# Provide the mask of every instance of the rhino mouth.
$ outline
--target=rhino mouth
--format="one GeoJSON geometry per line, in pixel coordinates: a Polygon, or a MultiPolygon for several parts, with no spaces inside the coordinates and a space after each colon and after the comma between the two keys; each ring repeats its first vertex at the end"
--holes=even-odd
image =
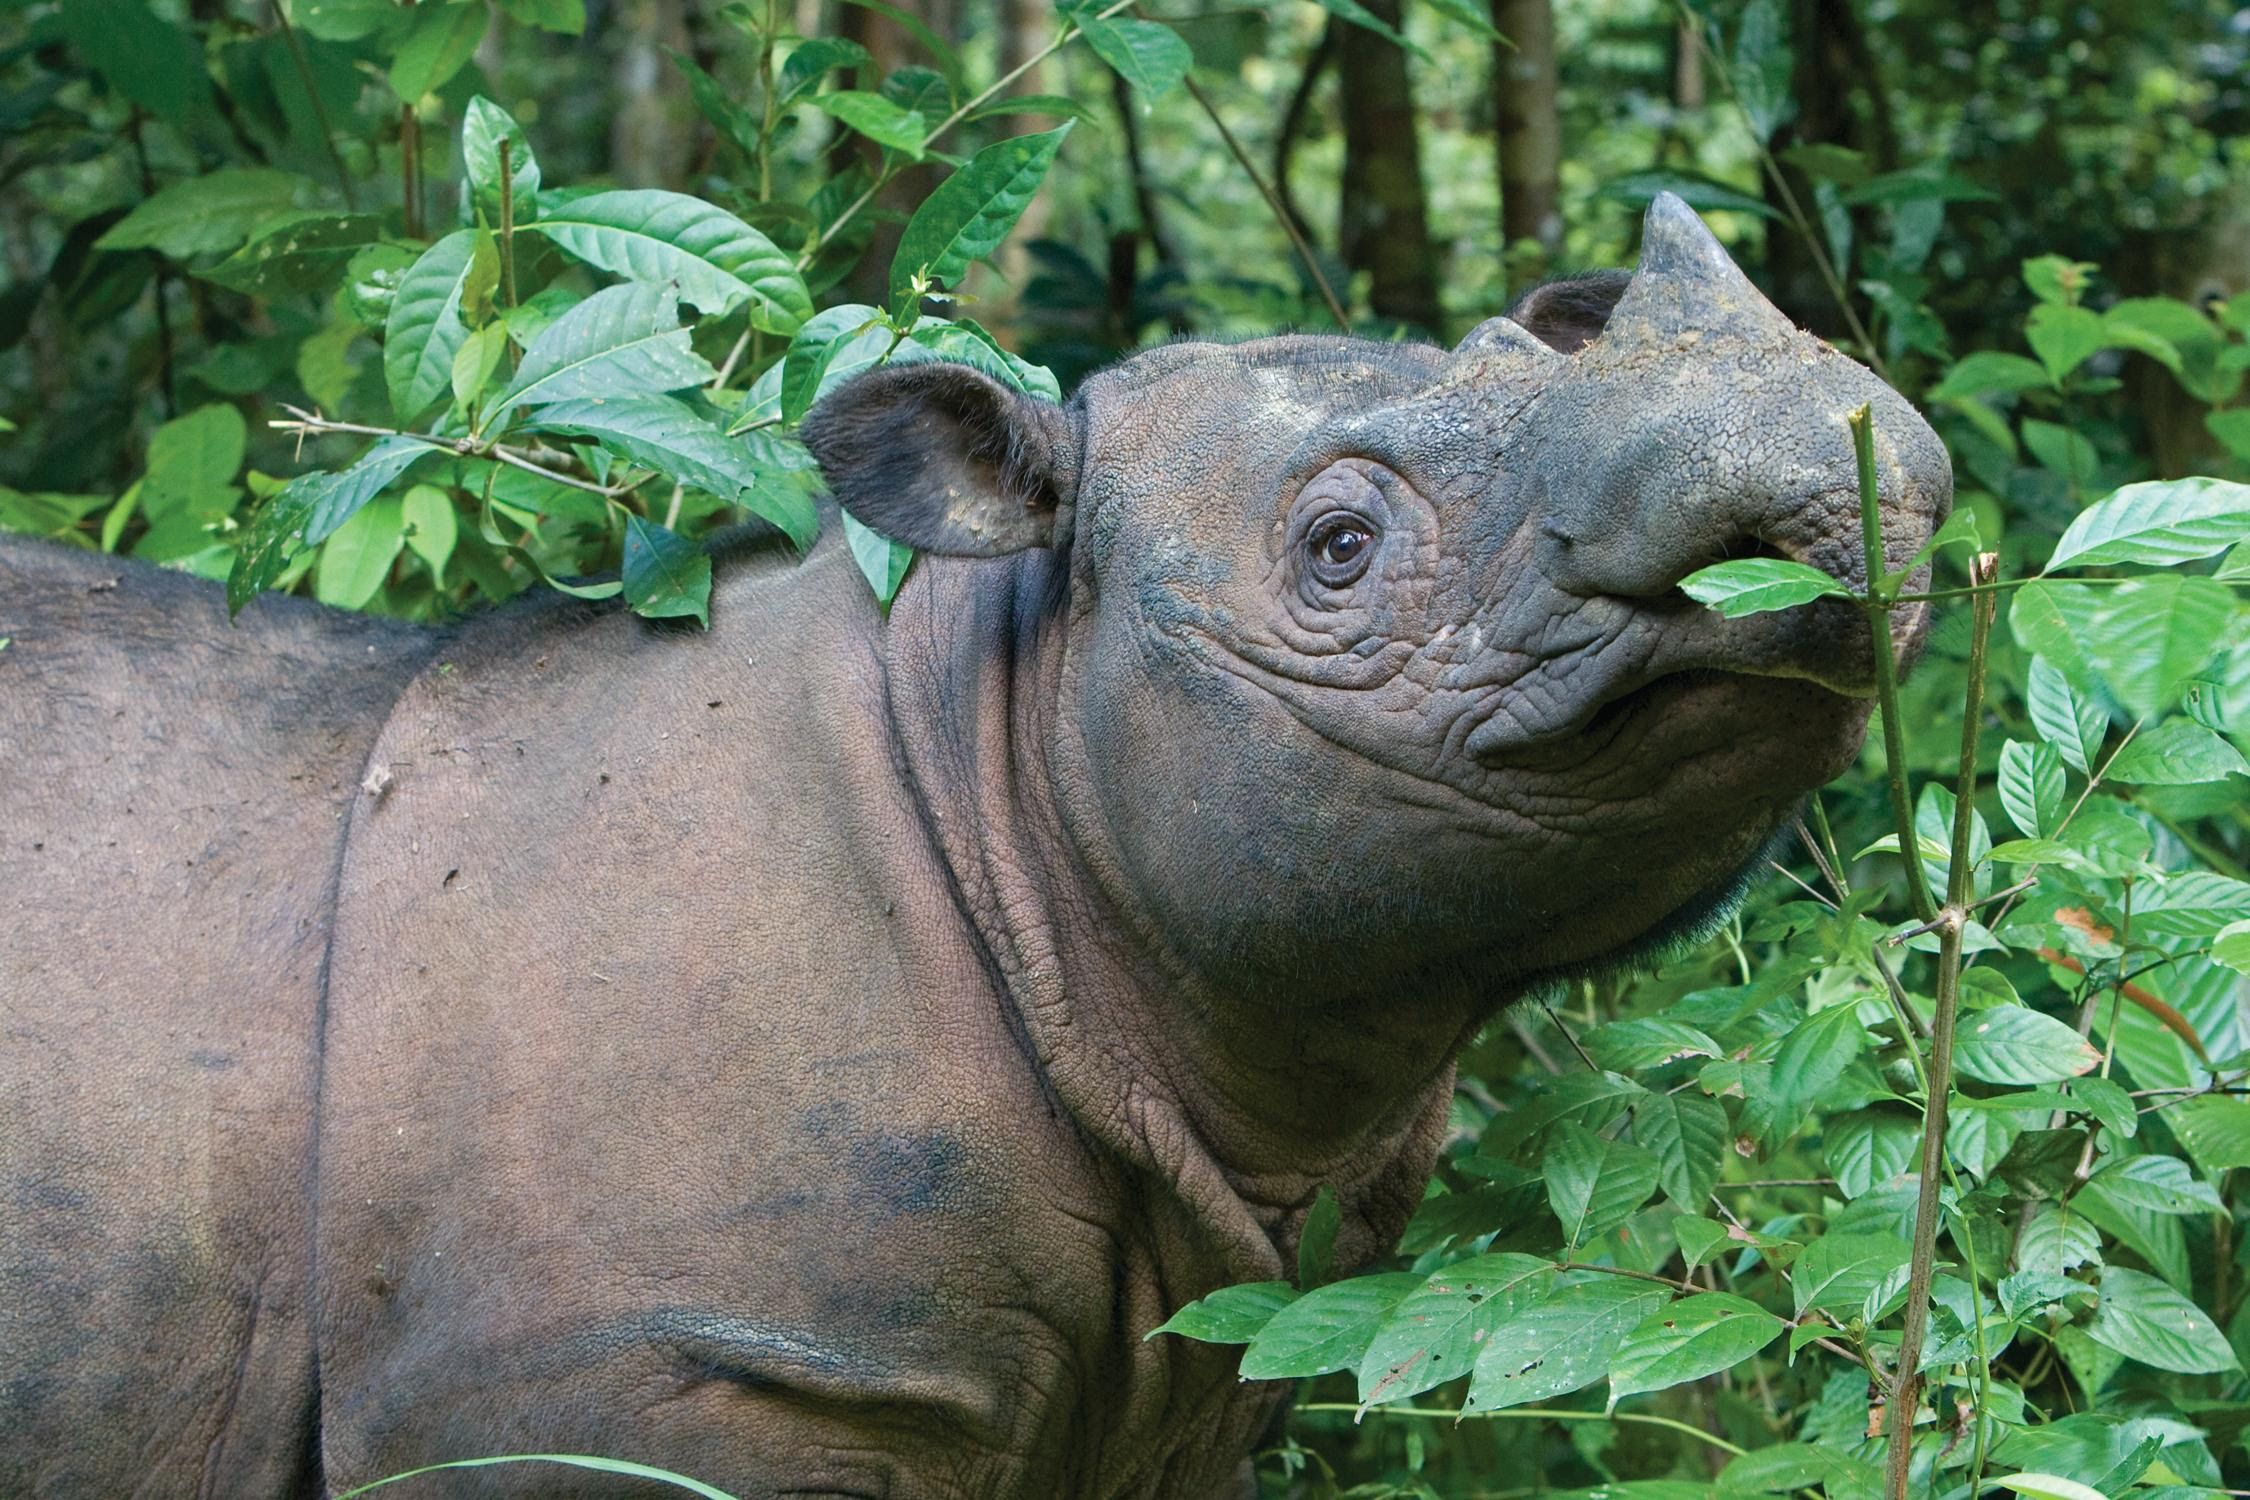
{"type": "MultiPolygon", "coordinates": [[[[1639,744],[1663,721],[1726,696],[1745,701],[1761,687],[1808,690],[1842,711],[1867,696],[1803,671],[1708,665],[1696,665],[1627,680],[1596,696],[1572,716],[1533,727],[1494,719],[1470,737],[1468,748],[1474,759],[1487,770],[1555,771],[1580,766],[1605,757],[1625,743],[1639,744]]],[[[1746,717],[1732,727],[1739,738],[1764,735],[1790,739],[1815,728],[1805,723],[1777,725],[1746,717]]]]}

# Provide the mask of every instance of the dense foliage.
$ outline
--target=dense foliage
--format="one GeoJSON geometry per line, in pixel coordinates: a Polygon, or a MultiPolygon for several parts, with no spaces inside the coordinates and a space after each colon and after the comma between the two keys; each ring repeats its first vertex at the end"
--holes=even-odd
{"type": "MultiPolygon", "coordinates": [[[[702,119],[667,185],[606,156],[573,93],[656,44],[581,0],[301,0],[283,8],[72,0],[15,7],[0,70],[8,286],[0,294],[0,525],[223,579],[235,608],[269,587],[425,619],[548,585],[666,617],[708,614],[708,532],[753,517],[803,547],[816,534],[818,477],[791,430],[824,388],[875,361],[954,358],[1037,393],[1148,337],[1293,322],[1456,333],[1542,266],[1626,260],[1634,208],[1665,186],[1707,210],[1784,302],[1924,402],[1954,452],[1961,502],[1923,596],[1882,579],[1868,618],[1926,602],[1938,612],[1925,662],[1889,696],[1862,774],[1814,799],[1773,873],[1713,940],[1648,972],[1584,982],[1519,1006],[1467,1056],[1439,1177],[1391,1264],[1340,1280],[1329,1263],[1333,1201],[1316,1202],[1295,1282],[1228,1289],[1178,1312],[1162,1335],[1241,1345],[1244,1377],[1305,1381],[1290,1436],[1259,1460],[1270,1494],[1508,1496],[1594,1487],[1621,1500],[2011,1490],[2043,1500],[2176,1500],[2250,1486],[2250,1204],[2233,1173],[2250,1167],[2249,615],[2236,588],[2250,577],[2249,296],[2225,252],[2242,161],[2243,37],[2202,4],[1946,7],[1889,1],[1563,7],[1561,231],[1498,244],[1483,69],[1498,3],[1302,4],[1156,20],[1126,1],[1061,6],[1014,55],[886,5],[914,60],[879,58],[856,11],[741,0],[702,18],[662,76],[702,119]],[[1451,262],[1432,303],[1395,302],[1378,258],[1288,219],[1313,188],[1355,181],[1343,86],[1320,82],[1338,28],[1403,48],[1421,118],[1425,258],[1451,262]],[[1028,252],[1007,239],[1035,203],[1052,210],[1028,252]],[[1044,64],[1053,92],[1010,93],[1044,64]]],[[[1692,579],[1693,595],[1733,615],[1841,590],[1828,575],[1752,559],[1692,579]]],[[[912,565],[906,550],[844,521],[855,557],[886,600],[912,565]]]]}

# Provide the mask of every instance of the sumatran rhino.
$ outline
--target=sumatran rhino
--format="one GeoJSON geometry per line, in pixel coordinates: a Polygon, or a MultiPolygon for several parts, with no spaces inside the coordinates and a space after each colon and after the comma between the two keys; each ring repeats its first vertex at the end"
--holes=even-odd
{"type": "MultiPolygon", "coordinates": [[[[1281,1277],[1321,1184],[1341,1200],[1340,1266],[1382,1257],[1414,1208],[1441,1138],[1455,1053],[1502,1005],[1554,976],[1622,963],[1713,922],[1797,802],[1861,744],[1874,661],[1862,615],[1839,599],[1730,622],[1680,596],[1681,576],[1720,557],[1764,550],[1862,580],[1847,410],[1874,403],[1888,557],[1904,564],[1950,503],[1941,445],[1896,394],[1766,305],[1691,212],[1669,197],[1650,210],[1639,272],[1542,294],[1449,349],[1310,336],[1153,349],[1049,406],[954,365],[882,369],[832,394],[806,431],[844,508],[928,552],[885,620],[840,544],[725,563],[707,635],[565,601],[429,631],[272,598],[226,629],[215,592],[189,580],[29,543],[0,548],[0,1089],[0,1494],[316,1497],[437,1459],[562,1450],[678,1469],[740,1496],[1207,1497],[1233,1494],[1285,1388],[1237,1381],[1234,1351],[1142,1334],[1217,1285],[1281,1277]]],[[[417,1479],[423,1494],[648,1494],[646,1482],[520,1464],[417,1479]]]]}

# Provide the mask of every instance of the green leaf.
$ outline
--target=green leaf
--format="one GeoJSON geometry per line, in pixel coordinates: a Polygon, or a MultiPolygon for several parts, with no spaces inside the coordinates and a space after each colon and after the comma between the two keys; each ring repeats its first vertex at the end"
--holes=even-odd
{"type": "Polygon", "coordinates": [[[400,279],[385,326],[384,371],[396,416],[401,423],[412,423],[448,390],[453,363],[470,334],[462,313],[464,302],[488,293],[498,274],[497,252],[488,233],[461,229],[432,245],[400,279]]]}
{"type": "Polygon", "coordinates": [[[2156,1214],[2188,1215],[2226,1211],[2214,1188],[2196,1179],[2186,1163],[2167,1155],[2149,1154],[2109,1161],[2089,1179],[2088,1188],[2097,1186],[2108,1199],[2156,1214]]]}
{"type": "Polygon", "coordinates": [[[2111,587],[2039,580],[2018,589],[2008,615],[2018,644],[2044,657],[2079,682],[2099,678],[2119,701],[2141,718],[2160,718],[2177,704],[2184,686],[2214,657],[2234,606],[2227,586],[2205,579],[2160,573],[2111,587]]]}
{"type": "Polygon", "coordinates": [[[1723,1293],[1700,1293],[1660,1309],[1625,1337],[1614,1357],[1611,1372],[1612,1399],[1664,1389],[1736,1366],[1764,1348],[1786,1328],[1784,1321],[1743,1298],[1723,1293]]]}
{"type": "Polygon", "coordinates": [[[2026,1271],[2035,1270],[2059,1275],[2078,1266],[2101,1263],[2099,1232],[2086,1217],[2069,1204],[2044,1204],[2038,1207],[2026,1224],[2017,1244],[2017,1264],[2026,1271]]]}
{"type": "Polygon", "coordinates": [[[1683,1213],[1673,1220],[1672,1228],[1687,1268],[1692,1272],[1714,1256],[1725,1252],[1734,1242],[1728,1226],[1693,1213],[1683,1213]]]}
{"type": "Polygon", "coordinates": [[[572,256],[617,275],[642,282],[675,284],[679,297],[709,315],[723,315],[748,302],[753,327],[788,336],[812,313],[811,301],[791,257],[738,217],[700,199],[666,191],[644,189],[600,192],[571,200],[526,229],[546,236],[572,256]]]}
{"type": "Polygon", "coordinates": [[[848,513],[841,515],[843,531],[856,564],[876,595],[879,604],[887,608],[902,585],[914,557],[913,547],[885,537],[869,528],[848,513]]]}
{"type": "Polygon", "coordinates": [[[2145,1364],[2179,1373],[2216,1373],[2240,1368],[2239,1362],[2218,1326],[2188,1298],[2156,1278],[2114,1265],[2103,1270],[2099,1306],[2084,1332],[2097,1343],[2145,1364]]]}
{"type": "Polygon", "coordinates": [[[2069,766],[2085,775],[2099,752],[2108,729],[2108,715],[2092,697],[2073,684],[2068,675],[2044,657],[2033,656],[2028,673],[2027,710],[2035,728],[2069,766]]]}
{"type": "Polygon", "coordinates": [[[1920,1138],[1917,1123],[1886,1111],[1867,1109],[1828,1119],[1824,1127],[1823,1158],[1838,1181],[1838,1190],[1846,1199],[1862,1197],[1880,1187],[1896,1186],[1896,1181],[1913,1163],[1920,1138]]]}
{"type": "Polygon", "coordinates": [[[1929,402],[1964,400],[1975,396],[1996,393],[2015,393],[2049,386],[2049,377],[2041,366],[2021,356],[1991,351],[1980,351],[1966,356],[1952,367],[1941,380],[1925,394],[1929,402]]]}
{"type": "Polygon", "coordinates": [[[520,125],[501,107],[480,95],[472,98],[465,109],[460,140],[467,177],[476,202],[490,228],[500,225],[501,181],[500,142],[508,142],[511,209],[514,223],[520,226],[536,217],[541,179],[540,166],[520,125]]]}
{"type": "Polygon", "coordinates": [[[323,544],[314,577],[314,594],[321,602],[344,609],[362,609],[383,585],[403,542],[403,515],[399,496],[378,496],[352,513],[323,544]]]}
{"type": "Polygon", "coordinates": [[[1958,1071],[1970,1077],[1994,1084],[2040,1084],[2068,1079],[2087,1072],[2100,1063],[2100,1053],[2068,1025],[2027,1007],[2002,1005],[1963,1016],[1953,1060],[1958,1071]]]}
{"type": "Polygon", "coordinates": [[[2021,423],[2021,433],[2024,445],[2040,465],[2064,479],[2067,484],[2081,490],[2095,486],[2100,468],[2100,453],[2088,438],[2061,425],[2033,418],[2025,418],[2021,423]]]}
{"type": "Polygon", "coordinates": [[[1854,1486],[1843,1494],[1872,1494],[1880,1485],[1880,1475],[1873,1465],[1834,1448],[1794,1441],[1755,1449],[1731,1460],[1721,1472],[1716,1484],[1723,1495],[1782,1493],[1842,1482],[1854,1486]]]}
{"type": "Polygon", "coordinates": [[[783,423],[794,425],[834,384],[879,362],[892,343],[877,309],[863,304],[843,304],[816,312],[794,335],[784,358],[780,384],[780,415],[783,423]],[[857,359],[840,357],[856,346],[857,359]]]}
{"type": "Polygon", "coordinates": [[[1694,1027],[1657,1017],[1609,1023],[1586,1034],[1580,1044],[1599,1067],[1613,1071],[1630,1072],[1694,1057],[1718,1058],[1725,1052],[1710,1036],[1694,1027]]]}
{"type": "Polygon", "coordinates": [[[728,439],[684,402],[663,394],[559,402],[536,409],[527,424],[534,429],[582,434],[673,481],[743,505],[785,531],[800,548],[809,547],[818,534],[818,518],[809,495],[773,474],[759,469],[746,445],[728,439]]]}
{"type": "MultiPolygon", "coordinates": [[[[1372,32],[1399,47],[1427,60],[1428,54],[1380,16],[1355,0],[1317,0],[1323,9],[1342,20],[1372,32]]],[[[1092,6],[1081,6],[1082,11],[1091,11],[1092,6]]]]}
{"type": "Polygon", "coordinates": [[[1480,0],[1424,0],[1430,7],[1454,22],[1466,27],[1487,41],[1512,45],[1494,26],[1484,5],[1480,0]]]}
{"type": "Polygon", "coordinates": [[[2250,974],[2250,921],[2231,922],[2214,936],[2209,955],[2213,963],[2240,973],[2250,974]]]}
{"type": "Polygon", "coordinates": [[[635,612],[651,619],[691,616],[707,627],[712,571],[710,555],[664,526],[629,510],[626,515],[622,563],[623,594],[635,612]]]}
{"type": "Polygon", "coordinates": [[[1790,1282],[1799,1316],[1814,1308],[1836,1312],[1846,1320],[1858,1313],[1868,1294],[1911,1259],[1911,1245],[1900,1235],[1831,1232],[1814,1239],[1790,1270],[1790,1282]]]}
{"type": "Polygon", "coordinates": [[[878,93],[852,90],[838,90],[810,96],[803,102],[830,115],[863,136],[918,161],[923,157],[925,136],[929,133],[928,123],[918,111],[907,110],[878,93]]]}
{"type": "Polygon", "coordinates": [[[2143,731],[2122,747],[2105,772],[2110,779],[2142,785],[2196,785],[2223,781],[2230,776],[2250,774],[2250,763],[2224,738],[2190,719],[2173,717],[2143,731]]]}
{"type": "Polygon", "coordinates": [[[1631,1217],[1658,1186],[1657,1158],[1646,1146],[1607,1139],[1578,1125],[1563,1122],[1550,1133],[1542,1172],[1550,1205],[1563,1228],[1566,1243],[1572,1251],[1631,1217]]]}
{"type": "Polygon", "coordinates": [[[1469,1411],[1496,1410],[1532,1403],[1577,1390],[1606,1374],[1622,1338],[1670,1295],[1664,1286],[1616,1276],[1600,1276],[1564,1287],[1494,1326],[1477,1355],[1465,1407],[1469,1411]]]}
{"type": "Polygon", "coordinates": [[[1849,589],[1832,574],[1807,564],[1776,558],[1746,558],[1713,564],[1688,575],[1678,585],[1690,598],[1717,610],[1728,619],[1796,606],[1823,597],[1852,597],[1849,589]]]}
{"type": "Polygon", "coordinates": [[[1379,1327],[1401,1300],[1423,1283],[1421,1277],[1403,1273],[1387,1273],[1338,1281],[1307,1293],[1277,1311],[1254,1338],[1241,1363],[1243,1379],[1297,1378],[1357,1367],[1379,1327]]]}
{"type": "Polygon", "coordinates": [[[371,214],[315,215],[277,219],[226,259],[193,274],[246,295],[266,297],[329,292],[362,253],[384,242],[381,215],[371,214]]]}
{"type": "Polygon", "coordinates": [[[316,198],[315,185],[297,174],[264,168],[226,168],[171,184],[142,201],[94,242],[98,250],[154,249],[179,260],[199,254],[234,250],[247,242],[265,221],[302,209],[316,198]]]}
{"type": "Polygon", "coordinates": [[[1867,1031],[1858,1019],[1856,1005],[1845,1003],[1816,1012],[1786,1036],[1773,1060],[1772,1084],[1778,1096],[1796,1106],[1814,1100],[1833,1083],[1867,1043],[1867,1031]]]}
{"type": "Polygon", "coordinates": [[[2155,1212],[2134,1201],[2112,1196],[2107,1188],[2088,1181],[2071,1201],[2081,1215],[2106,1235],[2142,1258],[2168,1283],[2183,1290],[2193,1288],[2181,1218],[2155,1212]]]}
{"type": "Polygon", "coordinates": [[[634,282],[602,289],[557,317],[530,345],[515,376],[494,406],[492,420],[518,406],[664,393],[705,384],[715,378],[717,372],[693,350],[689,331],[679,325],[677,297],[670,287],[634,282]]]}
{"type": "Polygon", "coordinates": [[[804,40],[792,50],[782,67],[777,93],[780,104],[786,106],[807,90],[816,86],[828,72],[838,69],[856,69],[871,60],[865,48],[842,37],[822,36],[804,40]]]}
{"type": "Polygon", "coordinates": [[[2250,1165],[2250,1103],[2239,1098],[2212,1095],[2185,1100],[2163,1111],[2162,1117],[2205,1173],[2217,1173],[2250,1165]]]}
{"type": "Polygon", "coordinates": [[[444,570],[458,542],[458,516],[448,492],[433,485],[419,484],[408,489],[402,498],[402,516],[405,526],[405,545],[428,565],[435,580],[443,587],[444,570]]]}
{"type": "Polygon", "coordinates": [[[2009,819],[2027,838],[2042,839],[2051,836],[2059,826],[2065,807],[2067,780],[2060,753],[2051,743],[2028,745],[2011,739],[2002,746],[1998,772],[1998,797],[2009,819]]]}
{"type": "Polygon", "coordinates": [[[150,437],[141,505],[144,514],[155,517],[179,507],[216,499],[220,516],[232,510],[237,494],[233,482],[244,460],[247,432],[240,411],[230,404],[214,402],[165,423],[150,437]]]}
{"type": "Polygon", "coordinates": [[[1075,16],[1081,33],[1095,54],[1131,86],[1145,111],[1151,101],[1178,86],[1195,62],[1189,44],[1170,27],[1153,21],[1130,19],[1100,19],[1090,8],[1075,16]]]}
{"type": "Polygon", "coordinates": [[[632,1461],[594,1456],[554,1454],[528,1454],[484,1457],[443,1462],[395,1474],[338,1494],[334,1500],[349,1500],[387,1485],[438,1471],[485,1467],[510,1463],[544,1463],[649,1480],[680,1489],[708,1500],[736,1500],[732,1495],[687,1476],[632,1461]]]}
{"type": "Polygon", "coordinates": [[[1716,1102],[1692,1093],[1653,1093],[1634,1107],[1634,1139],[1655,1154],[1658,1182],[1674,1204],[1689,1211],[1704,1204],[1716,1182],[1731,1133],[1725,1110],[1716,1102]]]}
{"type": "Polygon", "coordinates": [[[2152,884],[2137,895],[2132,924],[2136,935],[2158,935],[2199,939],[2209,938],[2230,924],[2250,918],[2250,883],[2211,872],[2190,870],[2167,878],[2159,884],[2152,884]]]}
{"type": "Polygon", "coordinates": [[[586,21],[584,0],[496,0],[501,11],[520,23],[542,30],[570,36],[584,35],[586,21]]]}
{"type": "Polygon", "coordinates": [[[395,50],[388,77],[395,95],[410,106],[445,84],[470,60],[484,35],[490,16],[481,2],[417,5],[408,34],[395,50]]]}
{"type": "Polygon", "coordinates": [[[473,411],[496,370],[508,345],[507,330],[503,324],[492,323],[468,337],[457,353],[451,370],[450,385],[456,407],[464,413],[473,411]]]}
{"type": "Polygon", "coordinates": [[[1217,1344],[1243,1344],[1252,1341],[1277,1312],[1298,1298],[1298,1290],[1281,1280],[1224,1287],[1186,1306],[1144,1336],[1144,1341],[1166,1333],[1202,1342],[1217,1344]]]}
{"type": "Polygon", "coordinates": [[[1671,170],[1631,172],[1607,181],[1595,196],[1643,208],[1660,193],[1671,192],[1699,212],[1724,211],[1777,220],[1782,217],[1758,197],[1699,174],[1671,170]]]}
{"type": "Polygon", "coordinates": [[[2127,485],[2081,512],[2061,536],[2044,570],[2136,563],[2167,566],[2211,556],[2250,538],[2250,485],[2198,477],[2127,485]]]}
{"type": "Polygon", "coordinates": [[[1364,1405],[1404,1399],[1467,1373],[1493,1329],[1553,1292],[1557,1267],[1551,1262],[1523,1254],[1501,1253],[1476,1256],[1434,1272],[1394,1308],[1377,1331],[1357,1368],[1358,1397],[1364,1405]]]}
{"type": "Polygon", "coordinates": [[[2137,1108],[2131,1096],[2116,1082],[2098,1075],[2087,1075],[2073,1080],[2069,1086],[2069,1108],[2094,1120],[2111,1133],[2122,1138],[2134,1137],[2138,1129],[2137,1108]]]}
{"type": "Polygon", "coordinates": [[[1054,130],[1006,139],[975,154],[922,203],[904,229],[890,270],[890,294],[894,304],[904,305],[917,278],[949,287],[956,285],[972,263],[997,249],[1035,194],[1072,124],[1066,123],[1054,130]]]}
{"type": "Polygon", "coordinates": [[[2111,345],[2109,325],[2097,314],[2083,307],[2044,303],[2034,308],[2025,323],[2025,338],[2057,387],[2085,359],[2111,345]]]}

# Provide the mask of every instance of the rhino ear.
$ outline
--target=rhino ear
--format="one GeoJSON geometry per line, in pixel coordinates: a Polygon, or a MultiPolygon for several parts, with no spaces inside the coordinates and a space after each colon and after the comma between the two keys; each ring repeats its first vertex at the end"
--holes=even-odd
{"type": "Polygon", "coordinates": [[[1599,336],[1630,282],[1629,272],[1605,271],[1571,277],[1541,285],[1522,298],[1511,311],[1510,317],[1551,347],[1563,353],[1574,353],[1599,336]]]}
{"type": "Polygon", "coordinates": [[[1076,423],[1066,409],[1015,391],[963,364],[922,362],[881,368],[852,380],[824,398],[803,423],[800,435],[818,460],[840,505],[854,518],[884,535],[935,554],[992,556],[1066,541],[1075,494],[1080,443],[1076,423]]]}

